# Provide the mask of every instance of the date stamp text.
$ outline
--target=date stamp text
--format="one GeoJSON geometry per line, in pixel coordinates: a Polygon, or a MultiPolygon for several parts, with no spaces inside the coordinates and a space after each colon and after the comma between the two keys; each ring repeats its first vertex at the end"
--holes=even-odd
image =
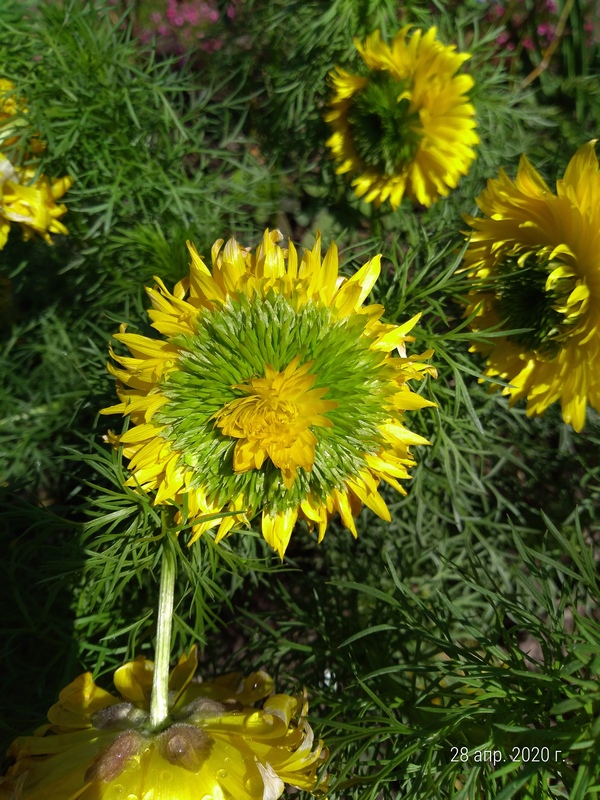
{"type": "Polygon", "coordinates": [[[499,750],[486,749],[476,750],[470,749],[465,746],[461,747],[454,746],[450,748],[451,761],[466,763],[488,763],[493,767],[506,762],[538,763],[542,764],[562,762],[562,751],[546,746],[539,747],[535,746],[512,747],[506,754],[499,750]]]}

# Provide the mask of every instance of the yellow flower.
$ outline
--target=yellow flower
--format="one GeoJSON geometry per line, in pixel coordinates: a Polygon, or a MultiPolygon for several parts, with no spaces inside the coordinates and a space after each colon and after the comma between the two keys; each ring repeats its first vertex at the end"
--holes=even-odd
{"type": "Polygon", "coordinates": [[[473,331],[483,331],[493,327],[502,330],[522,330],[493,340],[494,344],[475,343],[471,349],[487,356],[486,375],[510,383],[503,390],[511,405],[523,397],[527,398],[527,416],[542,415],[549,405],[560,399],[563,419],[579,431],[585,426],[586,402],[600,411],[600,374],[597,365],[600,354],[600,173],[593,140],[581,147],[570,161],[563,178],[558,180],[555,195],[525,157],[521,157],[516,179],[512,181],[501,169],[498,180],[491,179],[477,202],[485,218],[464,217],[474,231],[464,261],[476,286],[470,294],[467,314],[477,312],[471,324],[473,331]]]}
{"type": "Polygon", "coordinates": [[[408,479],[408,468],[414,464],[408,446],[428,442],[403,427],[403,411],[434,405],[411,391],[406,382],[436,372],[422,361],[432,353],[407,357],[404,346],[419,315],[399,326],[381,324],[382,306],[362,306],[380,272],[380,255],[370,260],[349,280],[338,276],[337,248],[333,244],[322,260],[320,236],[314,247],[300,258],[291,242],[286,251],[277,245],[282,234],[267,231],[255,255],[232,239],[226,245],[219,239],[212,248],[212,273],[191,244],[190,275],[170,292],[157,277],[158,288],[149,290],[152,324],[167,340],[158,340],[121,331],[115,338],[129,347],[132,356],[113,356],[120,367],[108,366],[121,383],[117,391],[122,402],[102,412],[128,414],[134,426],[121,436],[109,435],[110,441],[122,446],[132,474],[126,483],[156,493],[155,503],[175,502],[182,509],[177,520],[194,520],[192,542],[213,525],[219,525],[217,540],[250,517],[262,511],[262,533],[282,558],[298,517],[318,526],[320,542],[332,515],[339,511],[344,524],[356,535],[354,519],[363,503],[389,522],[389,512],[377,489],[381,478],[405,494],[397,479],[408,479]],[[210,521],[197,518],[226,512],[230,515],[210,521]]]}
{"type": "MultiPolygon", "coordinates": [[[[57,219],[67,212],[66,206],[56,204],[56,200],[61,198],[74,182],[69,176],[51,181],[44,175],[39,175],[33,167],[14,166],[4,153],[0,152],[0,250],[6,243],[12,221],[18,223],[22,226],[24,240],[29,240],[37,231],[48,243],[52,243],[50,233],[68,234],[68,229],[57,219]]],[[[5,79],[0,79],[0,143],[7,148],[18,143],[20,138],[19,131],[25,124],[24,116],[28,111],[24,100],[16,95],[14,83],[5,79]]],[[[42,153],[46,146],[37,136],[33,136],[28,142],[28,149],[35,154],[42,153]]]]}
{"type": "Polygon", "coordinates": [[[19,108],[19,104],[15,95],[15,85],[9,80],[0,78],[0,126],[2,126],[5,122],[18,113],[19,108]]]}
{"type": "MultiPolygon", "coordinates": [[[[18,143],[20,138],[19,129],[26,125],[24,118],[28,110],[23,98],[17,97],[15,85],[9,80],[0,78],[0,146],[7,148],[18,143]]],[[[29,140],[29,149],[36,154],[43,153],[45,145],[36,134],[29,140]]]]}
{"type": "Polygon", "coordinates": [[[337,174],[358,173],[352,182],[356,195],[378,205],[389,199],[393,210],[399,206],[405,194],[412,200],[428,207],[456,187],[461,175],[466,175],[475,156],[473,148],[478,142],[473,106],[468,102],[467,93],[473,86],[472,76],[455,74],[470,55],[455,53],[455,46],[446,46],[436,39],[436,28],[431,28],[425,34],[418,28],[406,39],[411,26],[405,26],[396,34],[391,47],[382,41],[379,30],[370,35],[362,45],[357,39],[355,44],[367,68],[367,75],[354,75],[339,67],[330,76],[335,93],[325,117],[335,131],[327,142],[334,159],[339,162],[337,174]]]}
{"type": "Polygon", "coordinates": [[[317,788],[316,770],[326,755],[321,740],[313,750],[313,733],[306,720],[306,699],[272,693],[273,682],[265,672],[256,672],[246,678],[235,672],[205,683],[192,680],[197,666],[196,648],[182,658],[170,674],[170,717],[159,731],[150,730],[148,722],[154,664],[142,656],[116,670],[113,681],[121,697],[116,697],[95,685],[90,672],[80,676],[60,692],[59,701],[48,712],[49,723],[36,730],[32,736],[16,738],[7,755],[16,760],[4,779],[0,779],[0,800],[201,800],[275,800],[281,796],[286,783],[311,792],[317,788]]]}
{"type": "Polygon", "coordinates": [[[56,203],[74,183],[70,177],[65,177],[51,181],[44,175],[35,178],[36,171],[29,167],[14,167],[4,155],[0,152],[0,250],[6,245],[11,221],[21,225],[24,240],[29,240],[37,231],[48,243],[52,243],[50,233],[68,234],[68,230],[58,219],[66,213],[67,209],[65,205],[56,203]]]}
{"type": "Polygon", "coordinates": [[[23,103],[16,97],[14,84],[8,80],[0,78],[0,142],[4,147],[8,147],[18,142],[19,136],[13,135],[18,127],[23,124],[23,120],[18,118],[19,113],[25,113],[26,109],[23,107],[23,103]],[[17,116],[17,120],[13,119],[17,116]]]}

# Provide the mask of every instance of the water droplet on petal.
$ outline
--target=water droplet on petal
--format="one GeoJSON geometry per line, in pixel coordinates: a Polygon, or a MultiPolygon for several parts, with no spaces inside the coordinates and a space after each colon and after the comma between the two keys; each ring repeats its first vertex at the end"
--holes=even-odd
{"type": "Polygon", "coordinates": [[[227,778],[228,774],[227,770],[223,769],[221,769],[216,772],[218,778],[222,779],[227,778]]]}
{"type": "Polygon", "coordinates": [[[123,785],[119,784],[116,784],[112,786],[107,794],[108,800],[117,800],[123,795],[124,789],[123,785]]]}
{"type": "Polygon", "coordinates": [[[168,782],[172,780],[172,776],[173,777],[171,772],[167,770],[163,770],[161,773],[161,778],[164,782],[168,782]]]}
{"type": "Polygon", "coordinates": [[[230,763],[231,760],[230,757],[225,757],[224,759],[224,763],[226,764],[230,763]]]}
{"type": "Polygon", "coordinates": [[[132,793],[130,793],[129,795],[128,793],[126,800],[139,800],[138,796],[136,794],[132,793]]]}

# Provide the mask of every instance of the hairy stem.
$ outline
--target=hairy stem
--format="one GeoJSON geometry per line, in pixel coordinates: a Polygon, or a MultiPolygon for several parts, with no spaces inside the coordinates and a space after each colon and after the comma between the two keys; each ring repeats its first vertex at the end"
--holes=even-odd
{"type": "Polygon", "coordinates": [[[169,713],[168,702],[168,687],[170,659],[172,623],[174,600],[174,592],[176,569],[176,562],[171,541],[167,533],[164,539],[162,556],[156,640],[154,670],[150,714],[150,723],[153,729],[159,729],[167,718],[169,713]]]}

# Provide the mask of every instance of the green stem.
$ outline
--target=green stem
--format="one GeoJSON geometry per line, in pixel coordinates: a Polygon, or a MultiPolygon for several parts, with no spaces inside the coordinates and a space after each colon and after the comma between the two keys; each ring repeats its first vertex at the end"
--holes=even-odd
{"type": "Polygon", "coordinates": [[[176,560],[168,533],[164,538],[162,557],[156,640],[154,670],[150,714],[150,724],[153,729],[159,729],[167,718],[169,713],[168,702],[168,686],[170,662],[172,624],[174,601],[174,593],[176,570],[176,560]]]}
{"type": "Polygon", "coordinates": [[[381,213],[381,209],[372,204],[371,209],[371,234],[372,238],[381,242],[383,241],[383,225],[381,213]]]}

